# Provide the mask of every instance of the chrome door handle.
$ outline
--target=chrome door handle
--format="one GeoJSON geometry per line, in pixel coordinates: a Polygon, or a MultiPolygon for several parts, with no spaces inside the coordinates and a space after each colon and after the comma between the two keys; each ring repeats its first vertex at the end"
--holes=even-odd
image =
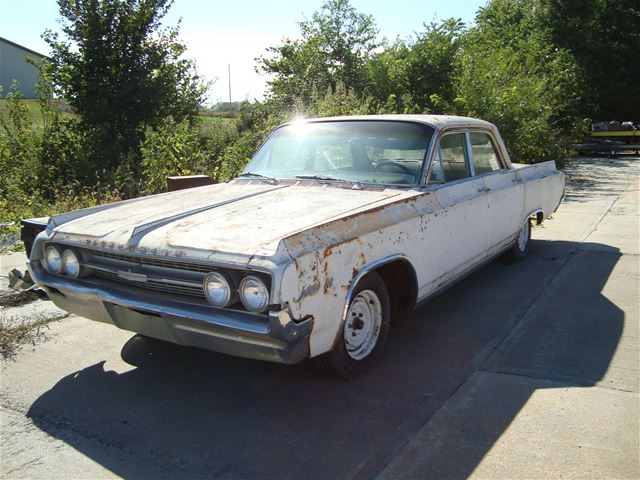
{"type": "Polygon", "coordinates": [[[487,192],[491,191],[491,188],[487,187],[483,187],[485,188],[481,188],[476,191],[480,192],[487,192]]]}

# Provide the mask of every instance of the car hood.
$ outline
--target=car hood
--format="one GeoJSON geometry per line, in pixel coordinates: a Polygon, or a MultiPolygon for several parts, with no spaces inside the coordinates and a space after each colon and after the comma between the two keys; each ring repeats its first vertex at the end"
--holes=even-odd
{"type": "Polygon", "coordinates": [[[274,185],[253,181],[220,184],[147,197],[115,205],[97,212],[92,212],[53,228],[54,239],[103,248],[162,253],[172,255],[206,258],[217,252],[251,255],[273,255],[283,238],[357,210],[382,203],[405,192],[393,189],[377,190],[357,190],[314,184],[274,185]]]}

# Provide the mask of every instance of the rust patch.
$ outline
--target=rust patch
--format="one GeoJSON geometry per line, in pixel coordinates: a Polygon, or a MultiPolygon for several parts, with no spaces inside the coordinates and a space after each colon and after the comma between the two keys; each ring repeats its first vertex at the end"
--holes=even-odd
{"type": "MultiPolygon", "coordinates": [[[[358,237],[352,237],[338,242],[330,246],[325,248],[323,252],[323,258],[327,258],[337,249],[342,246],[355,241],[362,245],[362,240],[358,237]]],[[[335,253],[339,254],[342,252],[339,250],[335,253]]]]}
{"type": "MultiPolygon", "coordinates": [[[[353,229],[354,231],[348,239],[343,240],[324,250],[323,255],[326,259],[338,246],[355,240],[359,238],[363,232],[373,231],[377,228],[382,220],[380,212],[393,214],[395,208],[399,206],[409,205],[413,206],[428,193],[421,193],[416,195],[389,203],[376,206],[329,221],[312,229],[319,234],[325,233],[335,233],[338,238],[345,233],[340,224],[344,222],[354,222],[353,229]]],[[[285,239],[293,249],[303,249],[307,241],[313,241],[305,236],[311,235],[322,244],[322,241],[317,234],[305,232],[300,232],[286,237],[285,239]]],[[[403,217],[407,215],[398,210],[396,217],[403,217]]]]}

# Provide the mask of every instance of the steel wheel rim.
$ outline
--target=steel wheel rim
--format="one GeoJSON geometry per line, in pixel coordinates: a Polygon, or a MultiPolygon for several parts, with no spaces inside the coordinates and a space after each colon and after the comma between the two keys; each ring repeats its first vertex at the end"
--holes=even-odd
{"type": "Polygon", "coordinates": [[[352,301],[349,306],[344,327],[344,340],[346,349],[349,356],[355,360],[361,360],[370,354],[375,347],[381,330],[383,313],[380,300],[375,292],[371,290],[362,290],[352,301]]]}
{"type": "Polygon", "coordinates": [[[521,251],[524,252],[526,248],[528,241],[530,226],[530,222],[528,219],[523,226],[523,227],[520,232],[518,238],[518,246],[521,251]]]}

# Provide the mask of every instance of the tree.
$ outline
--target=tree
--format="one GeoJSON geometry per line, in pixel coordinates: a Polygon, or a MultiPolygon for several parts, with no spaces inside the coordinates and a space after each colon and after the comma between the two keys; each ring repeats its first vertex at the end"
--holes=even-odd
{"type": "Polygon", "coordinates": [[[171,116],[178,122],[195,118],[206,90],[191,61],[181,58],[186,48],[177,38],[178,28],[162,29],[161,22],[171,5],[171,0],[58,0],[64,40],[59,39],[58,34],[47,31],[43,36],[52,49],[50,75],[55,86],[56,94],[65,98],[79,116],[79,126],[86,135],[87,170],[93,173],[97,170],[111,171],[126,159],[139,159],[139,147],[147,128],[159,125],[165,117],[171,116]]]}
{"type": "Polygon", "coordinates": [[[580,80],[579,69],[570,51],[556,47],[550,39],[549,29],[538,14],[538,0],[492,0],[477,16],[477,26],[469,31],[464,39],[459,62],[459,78],[457,83],[455,104],[459,113],[486,119],[498,125],[515,161],[530,162],[561,158],[568,153],[565,148],[573,127],[580,124],[576,114],[580,100],[580,80]]]}
{"type": "Polygon", "coordinates": [[[454,86],[456,82],[456,58],[466,31],[464,23],[459,19],[450,18],[443,21],[439,24],[433,23],[425,26],[425,31],[419,35],[411,50],[408,73],[409,77],[411,95],[420,109],[436,113],[446,113],[453,101],[454,95],[454,86]]]}
{"type": "Polygon", "coordinates": [[[415,102],[411,93],[411,80],[409,72],[411,64],[409,59],[412,52],[411,47],[401,40],[397,39],[391,43],[385,42],[382,50],[373,54],[367,64],[367,71],[368,79],[367,92],[371,97],[375,111],[382,113],[414,113],[415,102]]]}
{"type": "Polygon", "coordinates": [[[378,111],[385,112],[430,113],[445,113],[450,110],[453,102],[456,79],[456,59],[466,31],[464,23],[459,19],[449,18],[438,23],[424,24],[425,30],[407,42],[399,40],[385,44],[383,50],[372,55],[368,63],[368,71],[369,81],[368,90],[378,111]]]}
{"type": "Polygon", "coordinates": [[[314,12],[311,18],[300,22],[301,40],[286,39],[282,45],[269,48],[271,56],[258,58],[258,71],[275,75],[268,83],[273,96],[284,98],[289,105],[293,105],[297,99],[307,104],[314,94],[329,92],[335,93],[340,83],[348,91],[363,92],[366,84],[366,62],[373,49],[377,47],[376,38],[378,31],[372,16],[357,12],[348,0],[326,0],[319,11],[314,12]]]}
{"type": "Polygon", "coordinates": [[[559,47],[571,51],[581,69],[584,80],[583,87],[583,115],[600,120],[640,120],[640,63],[637,56],[640,51],[640,5],[639,1],[621,0],[592,0],[588,1],[540,0],[540,13],[544,21],[548,26],[554,43],[559,47]]]}

